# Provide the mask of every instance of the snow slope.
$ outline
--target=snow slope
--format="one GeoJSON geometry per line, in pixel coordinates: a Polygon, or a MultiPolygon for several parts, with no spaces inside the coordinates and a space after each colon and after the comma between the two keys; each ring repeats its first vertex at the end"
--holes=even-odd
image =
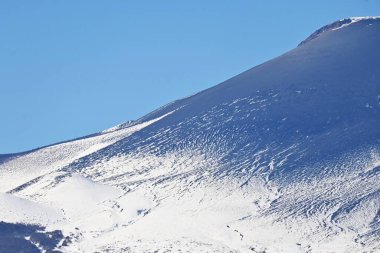
{"type": "Polygon", "coordinates": [[[60,230],[71,242],[58,244],[57,249],[66,252],[321,252],[380,252],[380,187],[380,19],[376,17],[342,19],[318,30],[293,50],[249,70],[222,83],[194,95],[173,102],[135,121],[122,124],[91,136],[18,154],[4,156],[0,164],[0,221],[42,224],[48,230],[60,230]]]}

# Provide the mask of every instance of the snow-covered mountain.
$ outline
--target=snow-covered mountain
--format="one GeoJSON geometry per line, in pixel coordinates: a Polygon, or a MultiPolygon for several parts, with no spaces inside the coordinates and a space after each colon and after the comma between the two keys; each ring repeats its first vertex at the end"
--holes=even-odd
{"type": "Polygon", "coordinates": [[[135,121],[128,122],[90,136],[18,154],[0,156],[0,252],[12,252],[15,248],[27,252],[263,252],[269,253],[288,252],[380,252],[380,17],[343,19],[318,30],[293,50],[253,68],[218,85],[186,98],[175,101],[135,121]]]}

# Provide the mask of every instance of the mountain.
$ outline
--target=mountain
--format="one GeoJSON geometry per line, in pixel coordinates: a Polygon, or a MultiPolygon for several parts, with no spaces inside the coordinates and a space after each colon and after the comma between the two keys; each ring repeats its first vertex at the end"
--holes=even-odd
{"type": "Polygon", "coordinates": [[[319,29],[291,51],[242,73],[220,84],[191,96],[172,102],[135,121],[131,121],[93,135],[22,153],[0,156],[0,232],[0,248],[7,249],[22,247],[30,252],[172,252],[322,252],[380,252],[380,17],[366,17],[344,19],[319,29]]]}

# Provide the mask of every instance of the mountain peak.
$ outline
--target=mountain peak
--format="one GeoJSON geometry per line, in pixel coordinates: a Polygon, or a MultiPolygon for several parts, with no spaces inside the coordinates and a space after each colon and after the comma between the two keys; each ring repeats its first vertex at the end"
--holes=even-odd
{"type": "Polygon", "coordinates": [[[24,247],[29,244],[47,252],[164,252],[290,252],[379,252],[380,244],[380,30],[379,17],[344,19],[320,29],[307,39],[313,41],[257,66],[206,90],[168,104],[134,121],[127,122],[96,134],[14,155],[0,156],[0,252],[25,252],[24,247]]]}
{"type": "Polygon", "coordinates": [[[324,26],[317,30],[308,37],[297,46],[300,46],[316,38],[322,34],[323,33],[330,31],[334,31],[350,25],[358,22],[367,21],[376,21],[380,20],[380,16],[368,16],[364,17],[355,17],[345,18],[334,22],[325,26],[324,26]]]}

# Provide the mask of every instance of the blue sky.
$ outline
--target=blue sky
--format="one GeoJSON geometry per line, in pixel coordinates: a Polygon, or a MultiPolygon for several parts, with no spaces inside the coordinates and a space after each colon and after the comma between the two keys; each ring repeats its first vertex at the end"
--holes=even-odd
{"type": "Polygon", "coordinates": [[[315,30],[322,26],[344,17],[380,15],[380,0],[335,0],[303,1],[243,0],[193,1],[167,0],[138,1],[116,0],[112,1],[26,0],[5,0],[0,2],[0,107],[1,113],[0,136],[0,153],[18,152],[96,132],[128,120],[138,118],[164,104],[217,84],[222,81],[293,48],[315,30]]]}

